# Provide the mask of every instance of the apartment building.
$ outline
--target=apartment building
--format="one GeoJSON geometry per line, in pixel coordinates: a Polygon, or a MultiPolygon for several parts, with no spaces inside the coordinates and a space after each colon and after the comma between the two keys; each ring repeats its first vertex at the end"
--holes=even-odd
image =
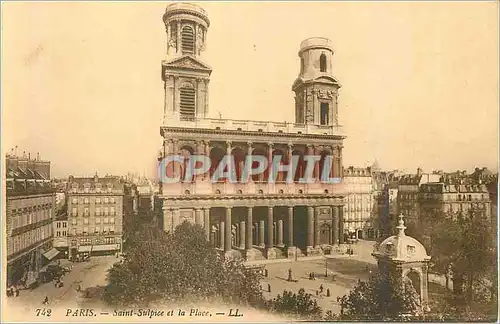
{"type": "Polygon", "coordinates": [[[122,247],[124,185],[119,177],[111,176],[99,177],[96,175],[90,178],[85,177],[81,178],[70,176],[68,180],[68,198],[67,200],[69,257],[73,258],[82,253],[94,255],[99,254],[113,254],[121,251],[122,247]]]}

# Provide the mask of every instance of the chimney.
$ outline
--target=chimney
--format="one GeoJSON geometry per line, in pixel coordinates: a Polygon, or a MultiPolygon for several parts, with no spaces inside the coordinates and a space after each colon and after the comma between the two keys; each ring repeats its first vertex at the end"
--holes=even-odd
{"type": "Polygon", "coordinates": [[[40,155],[38,151],[37,154],[36,160],[39,161],[40,159],[40,155]]]}

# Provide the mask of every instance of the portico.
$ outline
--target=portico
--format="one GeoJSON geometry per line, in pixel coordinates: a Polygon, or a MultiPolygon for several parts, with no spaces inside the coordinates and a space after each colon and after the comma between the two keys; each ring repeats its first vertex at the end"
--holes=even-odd
{"type": "Polygon", "coordinates": [[[165,231],[173,231],[175,227],[185,221],[199,225],[204,228],[207,238],[214,247],[226,253],[236,253],[249,260],[258,259],[295,258],[296,251],[301,256],[322,255],[323,251],[322,247],[335,245],[343,243],[343,235],[341,235],[343,216],[342,199],[334,196],[326,197],[313,197],[305,196],[299,197],[290,196],[286,197],[249,196],[233,197],[181,197],[173,198],[172,204],[175,208],[164,207],[164,214],[163,223],[165,231]]]}

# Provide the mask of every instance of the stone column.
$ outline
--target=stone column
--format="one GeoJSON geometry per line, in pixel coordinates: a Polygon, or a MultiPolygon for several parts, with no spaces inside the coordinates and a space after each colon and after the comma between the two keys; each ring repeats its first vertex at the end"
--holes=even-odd
{"type": "Polygon", "coordinates": [[[420,279],[421,285],[421,291],[420,289],[421,295],[421,301],[424,311],[428,312],[430,311],[428,295],[428,268],[427,264],[422,267],[422,275],[420,279]]]}
{"type": "Polygon", "coordinates": [[[294,207],[289,205],[288,210],[288,246],[290,247],[294,246],[294,218],[293,220],[294,215],[293,210],[294,212],[294,207]]]}
{"type": "Polygon", "coordinates": [[[260,220],[259,223],[259,246],[263,248],[265,247],[265,224],[264,220],[260,220]]]}
{"type": "Polygon", "coordinates": [[[252,235],[253,219],[253,209],[252,207],[248,207],[247,212],[247,217],[246,222],[248,225],[246,229],[246,248],[248,249],[252,249],[253,245],[252,239],[253,239],[252,235]]]}
{"type": "MultiPolygon", "coordinates": [[[[292,169],[291,171],[287,171],[286,177],[285,180],[286,181],[291,178],[291,182],[294,182],[295,178],[295,174],[292,174],[290,177],[288,173],[293,173],[294,170],[293,169],[292,160],[293,154],[293,145],[292,143],[288,143],[287,148],[287,154],[288,164],[291,165],[292,165],[291,169],[292,169]]],[[[298,168],[296,169],[295,170],[296,173],[298,168]]]]}
{"type": "MultiPolygon", "coordinates": [[[[201,141],[196,141],[194,154],[197,155],[201,155],[205,152],[204,151],[203,145],[201,141]]],[[[199,174],[193,176],[193,181],[198,181],[202,179],[203,177],[203,175],[199,174]]],[[[194,173],[197,166],[194,164],[192,165],[192,171],[190,172],[194,173]]],[[[188,168],[189,166],[190,162],[189,164],[188,162],[188,168]]],[[[190,159],[192,158],[191,156],[190,159]]]]}
{"type": "Polygon", "coordinates": [[[204,90],[205,95],[204,102],[204,107],[205,111],[204,116],[207,116],[208,112],[209,93],[209,86],[208,88],[209,83],[209,79],[204,79],[205,91],[204,90]]]}
{"type": "Polygon", "coordinates": [[[231,236],[232,233],[231,228],[231,207],[226,207],[225,220],[225,240],[224,251],[227,252],[231,251],[232,247],[231,236]]]}
{"type": "MultiPolygon", "coordinates": [[[[314,149],[312,145],[311,144],[307,144],[306,147],[307,147],[306,154],[310,156],[314,155],[314,149]]],[[[308,164],[310,160],[308,160],[304,165],[304,169],[303,174],[304,172],[304,178],[306,175],[306,169],[309,169],[308,164]]],[[[316,175],[314,174],[315,170],[315,168],[313,168],[312,177],[311,175],[312,180],[316,179],[316,175]]]]}
{"type": "Polygon", "coordinates": [[[337,206],[333,206],[332,209],[333,214],[332,227],[332,244],[337,244],[339,243],[338,238],[339,231],[338,229],[339,211],[339,207],[337,206]]]}
{"type": "Polygon", "coordinates": [[[307,209],[308,222],[307,237],[307,248],[312,248],[314,245],[314,209],[312,206],[308,206],[307,209]]]}
{"type": "Polygon", "coordinates": [[[273,169],[272,161],[273,157],[272,158],[273,148],[273,143],[269,142],[268,145],[268,175],[267,180],[269,184],[269,180],[272,179],[272,175],[273,169]]]}
{"type": "MultiPolygon", "coordinates": [[[[173,112],[179,114],[180,112],[180,80],[178,76],[174,76],[174,95],[173,112]]],[[[174,152],[175,155],[178,152],[174,152]]],[[[179,45],[179,40],[178,43],[179,45]]]]}
{"type": "Polygon", "coordinates": [[[339,244],[343,244],[344,242],[344,225],[343,210],[343,206],[339,206],[339,221],[338,219],[339,225],[339,244]]]}
{"type": "Polygon", "coordinates": [[[163,229],[164,231],[172,233],[173,231],[173,215],[172,210],[164,208],[163,211],[163,229]]]}
{"type": "Polygon", "coordinates": [[[283,220],[278,220],[277,236],[278,246],[280,246],[280,247],[284,246],[283,241],[283,220]]]}
{"type": "Polygon", "coordinates": [[[210,223],[210,209],[208,208],[206,209],[204,209],[204,225],[205,233],[207,241],[210,241],[210,230],[211,232],[210,223]]]}
{"type": "Polygon", "coordinates": [[[220,221],[219,228],[220,239],[220,243],[219,248],[224,249],[225,249],[225,223],[224,221],[220,221]]]}
{"type": "MultiPolygon", "coordinates": [[[[248,141],[247,144],[248,148],[247,146],[247,156],[251,156],[252,154],[253,149],[252,147],[253,143],[250,141],[248,141]]],[[[248,183],[254,182],[253,181],[253,179],[251,175],[249,175],[247,182],[248,183]]],[[[249,166],[244,166],[247,167],[249,166]]],[[[243,174],[243,169],[242,172],[243,174]]],[[[246,180],[245,178],[244,180],[246,180]]],[[[246,161],[245,162],[246,164],[246,161]]]]}
{"type": "Polygon", "coordinates": [[[240,222],[240,242],[240,249],[244,250],[245,248],[245,242],[246,236],[245,238],[246,233],[246,229],[245,222],[246,221],[242,220],[240,222]]]}
{"type": "MultiPolygon", "coordinates": [[[[226,141],[226,154],[227,156],[231,156],[232,150],[232,145],[231,147],[232,142],[230,141],[226,141]]],[[[229,162],[227,165],[227,170],[229,175],[230,175],[232,174],[232,168],[234,167],[232,164],[232,162],[229,162]]],[[[230,176],[228,177],[230,178],[226,178],[226,182],[231,182],[230,177],[230,176]]]]}
{"type": "MultiPolygon", "coordinates": [[[[314,179],[316,180],[320,180],[320,168],[319,161],[316,161],[314,167],[314,179]]],[[[316,146],[314,148],[314,153],[315,155],[319,155],[320,153],[320,148],[316,146]]]]}
{"type": "MultiPolygon", "coordinates": [[[[204,153],[209,159],[210,157],[210,142],[206,140],[203,141],[203,145],[204,153]]],[[[210,169],[205,173],[205,177],[208,181],[212,180],[210,178],[210,169]]]]}
{"type": "Polygon", "coordinates": [[[200,209],[195,209],[195,224],[201,226],[203,226],[203,221],[202,210],[200,209]]]}
{"type": "Polygon", "coordinates": [[[181,24],[181,20],[177,20],[177,54],[181,53],[182,45],[181,33],[181,29],[182,25],[181,24]]]}
{"type": "Polygon", "coordinates": [[[173,231],[175,231],[175,229],[179,224],[180,226],[180,210],[178,209],[174,209],[173,212],[173,231]]]}
{"type": "Polygon", "coordinates": [[[268,212],[267,223],[268,233],[266,247],[271,248],[273,247],[274,240],[273,221],[273,207],[268,207],[268,212]]]}
{"type": "Polygon", "coordinates": [[[339,173],[338,177],[342,178],[343,176],[342,158],[342,150],[343,146],[341,144],[338,148],[338,165],[339,173]]]}
{"type": "Polygon", "coordinates": [[[320,231],[319,222],[320,208],[315,206],[314,228],[314,246],[316,247],[320,245],[320,231]]]}

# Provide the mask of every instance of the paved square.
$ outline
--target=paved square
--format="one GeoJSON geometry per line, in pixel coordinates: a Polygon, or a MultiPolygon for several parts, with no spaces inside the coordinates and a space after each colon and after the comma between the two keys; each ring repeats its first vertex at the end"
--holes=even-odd
{"type": "Polygon", "coordinates": [[[268,276],[261,281],[265,297],[269,299],[274,298],[285,290],[296,292],[301,288],[304,288],[306,292],[312,294],[318,301],[319,306],[325,311],[331,310],[336,313],[340,313],[340,308],[337,302],[337,297],[347,294],[356,284],[360,280],[364,281],[368,279],[370,275],[370,271],[374,271],[377,267],[375,260],[371,255],[373,248],[374,242],[365,241],[361,241],[353,247],[357,255],[349,256],[341,256],[334,258],[327,258],[316,260],[308,260],[293,262],[267,264],[265,268],[268,272],[268,276]],[[289,268],[292,270],[292,276],[295,282],[287,282],[289,268]],[[316,280],[309,280],[309,274],[315,272],[316,280]],[[316,290],[319,294],[320,284],[324,288],[323,293],[316,296],[316,290]],[[326,298],[327,290],[329,288],[331,296],[326,298]],[[267,292],[268,284],[271,285],[271,293],[267,292]],[[328,276],[325,278],[325,268],[327,268],[328,276]]]}

